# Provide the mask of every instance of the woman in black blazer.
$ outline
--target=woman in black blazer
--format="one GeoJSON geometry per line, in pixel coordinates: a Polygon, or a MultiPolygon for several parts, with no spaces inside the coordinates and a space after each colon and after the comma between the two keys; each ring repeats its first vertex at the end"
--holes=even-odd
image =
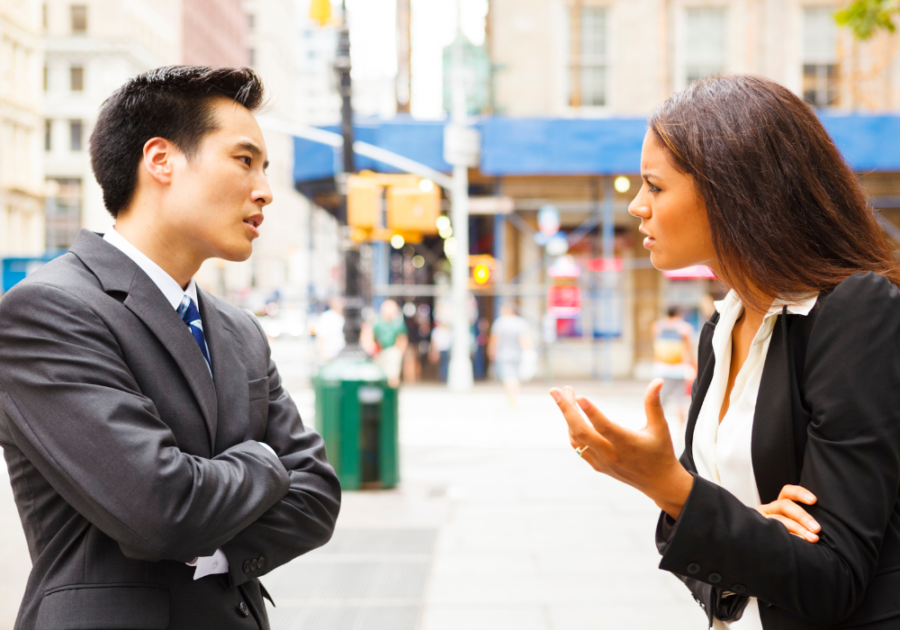
{"type": "Polygon", "coordinates": [[[643,185],[629,211],[640,218],[653,265],[662,270],[707,264],[732,291],[742,311],[723,328],[717,313],[704,327],[700,337],[698,374],[687,424],[684,455],[677,460],[658,398],[661,381],[652,382],[645,397],[647,425],[640,433],[621,428],[569,388],[550,390],[566,419],[573,448],[597,470],[640,489],[663,509],[655,538],[662,557],[660,566],[683,580],[717,628],[784,630],[833,627],[900,630],[900,300],[898,264],[858,183],[813,111],[788,90],[769,80],[748,76],[724,76],[701,81],[667,100],[652,113],[642,155],[643,185]],[[760,504],[753,505],[699,472],[698,420],[726,421],[730,412],[747,422],[746,467],[760,504]],[[802,314],[790,314],[788,305],[801,300],[813,307],[802,314]],[[725,391],[711,404],[710,383],[720,382],[725,391]],[[757,361],[758,381],[745,383],[751,361],[757,361]],[[730,409],[751,388],[750,407],[730,409]],[[766,348],[755,347],[765,332],[766,348]]]}

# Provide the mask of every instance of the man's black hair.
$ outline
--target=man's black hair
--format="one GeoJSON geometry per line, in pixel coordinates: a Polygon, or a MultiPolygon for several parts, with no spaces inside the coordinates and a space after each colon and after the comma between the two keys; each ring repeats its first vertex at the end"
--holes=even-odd
{"type": "Polygon", "coordinates": [[[212,100],[221,97],[228,98],[254,112],[262,105],[264,94],[263,84],[257,74],[249,68],[190,66],[166,66],[134,77],[113,93],[103,105],[90,139],[91,164],[96,178],[102,189],[106,208],[114,218],[131,202],[137,183],[138,166],[143,157],[143,146],[150,138],[161,137],[173,142],[190,160],[205,135],[217,129],[217,122],[212,110],[212,100]]]}
{"type": "Polygon", "coordinates": [[[680,307],[676,306],[670,306],[667,310],[667,314],[670,318],[679,316],[681,315],[681,311],[680,307]]]}

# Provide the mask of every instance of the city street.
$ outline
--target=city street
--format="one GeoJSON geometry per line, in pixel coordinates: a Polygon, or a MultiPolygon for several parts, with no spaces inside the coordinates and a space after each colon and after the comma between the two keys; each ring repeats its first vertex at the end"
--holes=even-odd
{"type": "MultiPolygon", "coordinates": [[[[390,491],[345,492],[337,531],[331,544],[262,578],[278,606],[269,610],[275,630],[561,630],[637,628],[694,629],[704,627],[704,616],[677,579],[659,570],[653,535],[657,513],[655,506],[636,492],[593,472],[570,449],[563,421],[542,383],[526,386],[515,409],[509,407],[499,385],[478,385],[472,393],[460,395],[434,385],[403,387],[400,402],[402,485],[390,491]]],[[[0,485],[3,548],[0,558],[10,570],[0,579],[0,630],[11,628],[30,564],[6,477],[0,485]]],[[[641,425],[643,383],[617,383],[609,388],[587,381],[576,388],[596,401],[609,416],[632,427],[641,425]]],[[[306,383],[302,347],[295,342],[274,343],[274,355],[305,419],[312,420],[313,393],[306,383]]]]}

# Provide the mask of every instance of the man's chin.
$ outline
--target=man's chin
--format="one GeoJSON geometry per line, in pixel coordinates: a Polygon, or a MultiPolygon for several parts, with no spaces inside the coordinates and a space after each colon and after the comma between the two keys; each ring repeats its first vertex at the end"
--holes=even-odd
{"type": "Polygon", "coordinates": [[[221,249],[217,257],[230,262],[243,262],[250,258],[253,252],[252,244],[248,242],[246,245],[230,247],[221,249]]]}

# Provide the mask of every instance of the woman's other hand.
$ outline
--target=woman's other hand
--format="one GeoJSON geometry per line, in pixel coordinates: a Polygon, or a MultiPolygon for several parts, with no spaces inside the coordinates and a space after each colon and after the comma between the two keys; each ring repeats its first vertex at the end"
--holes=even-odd
{"type": "Polygon", "coordinates": [[[764,517],[780,521],[787,528],[789,532],[810,542],[814,543],[819,540],[818,533],[821,529],[818,523],[798,504],[801,503],[811,505],[815,503],[817,499],[814,495],[803,487],[792,485],[785,485],[779,494],[778,499],[768,504],[761,505],[756,508],[764,517]]]}
{"type": "Polygon", "coordinates": [[[554,388],[550,392],[563,414],[568,425],[570,441],[574,449],[582,449],[581,456],[596,470],[634,487],[648,496],[672,517],[677,519],[693,485],[693,477],[676,458],[668,427],[659,398],[662,379],[655,379],[648,388],[645,397],[646,426],[640,431],[632,431],[610,421],[585,397],[576,398],[572,387],[554,388]]]}

